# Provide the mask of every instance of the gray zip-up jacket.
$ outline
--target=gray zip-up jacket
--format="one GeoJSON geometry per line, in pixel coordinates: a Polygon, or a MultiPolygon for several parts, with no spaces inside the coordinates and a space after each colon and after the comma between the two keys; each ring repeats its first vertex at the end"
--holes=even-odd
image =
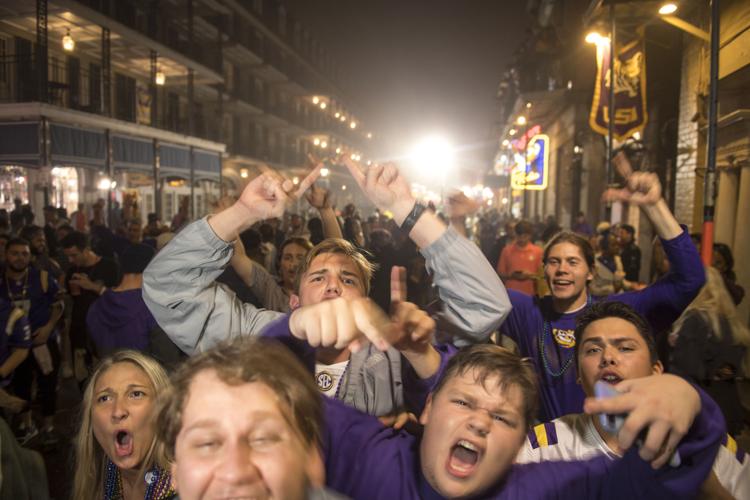
{"type": "MultiPolygon", "coordinates": [[[[188,225],[155,256],[143,274],[143,298],[160,326],[180,349],[189,354],[206,350],[222,341],[244,335],[259,335],[265,326],[281,317],[282,313],[260,309],[239,300],[231,290],[215,281],[232,258],[233,246],[217,237],[205,218],[188,225]]],[[[511,306],[507,293],[499,278],[476,245],[449,228],[436,242],[421,250],[445,308],[435,317],[439,334],[437,340],[462,345],[485,342],[510,312],[511,306]]],[[[401,387],[401,355],[393,349],[385,353],[365,347],[352,356],[348,380],[339,398],[352,402],[359,410],[378,415],[389,414],[404,407],[401,387]]]]}

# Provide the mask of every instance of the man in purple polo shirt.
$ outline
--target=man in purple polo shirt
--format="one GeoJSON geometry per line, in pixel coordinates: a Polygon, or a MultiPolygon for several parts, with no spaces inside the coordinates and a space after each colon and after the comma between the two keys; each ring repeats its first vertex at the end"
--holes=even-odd
{"type": "MultiPolygon", "coordinates": [[[[539,377],[541,406],[539,418],[545,422],[567,414],[581,412],[585,394],[577,383],[574,362],[575,318],[593,302],[588,292],[588,283],[593,279],[594,265],[594,253],[587,239],[575,233],[563,232],[554,237],[545,247],[543,258],[545,278],[552,294],[540,299],[508,290],[513,309],[499,331],[516,342],[522,356],[531,358],[539,377]]],[[[661,195],[661,188],[657,175],[646,172],[633,172],[626,157],[621,152],[615,159],[618,170],[627,181],[624,189],[609,189],[604,197],[611,200],[624,200],[639,206],[649,218],[661,240],[671,265],[670,273],[644,290],[616,295],[617,300],[628,304],[647,319],[656,332],[665,331],[697,294],[705,282],[705,274],[700,258],[687,232],[675,219],[661,195]]]]}

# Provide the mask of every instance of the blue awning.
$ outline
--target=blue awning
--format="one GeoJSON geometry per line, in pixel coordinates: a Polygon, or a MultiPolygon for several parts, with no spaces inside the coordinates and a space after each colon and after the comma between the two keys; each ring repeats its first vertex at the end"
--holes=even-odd
{"type": "Polygon", "coordinates": [[[193,152],[193,160],[194,180],[209,180],[219,182],[221,175],[221,157],[219,153],[195,149],[193,152]]]}
{"type": "Polygon", "coordinates": [[[180,177],[186,179],[190,179],[190,152],[189,148],[172,144],[164,143],[159,144],[160,166],[160,177],[180,177]]]}
{"type": "Polygon", "coordinates": [[[50,134],[51,160],[53,164],[64,163],[70,163],[82,166],[91,166],[101,168],[105,166],[106,142],[104,131],[91,130],[60,124],[50,124],[49,128],[50,134]]]}
{"type": "Polygon", "coordinates": [[[112,142],[113,165],[115,169],[153,172],[154,156],[154,145],[152,140],[126,136],[112,135],[112,142]]]}
{"type": "Polygon", "coordinates": [[[0,164],[7,164],[29,166],[38,166],[40,163],[40,151],[39,122],[12,122],[10,123],[0,123],[0,164]]]}

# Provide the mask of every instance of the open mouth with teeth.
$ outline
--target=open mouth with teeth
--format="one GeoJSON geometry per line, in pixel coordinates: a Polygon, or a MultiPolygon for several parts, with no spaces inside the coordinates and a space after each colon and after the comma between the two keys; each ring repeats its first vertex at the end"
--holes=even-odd
{"type": "Polygon", "coordinates": [[[553,279],[552,281],[552,285],[554,289],[563,290],[573,286],[574,282],[570,280],[560,279],[553,279]]]}
{"type": "Polygon", "coordinates": [[[474,444],[466,440],[459,440],[452,448],[446,467],[448,473],[457,478],[465,478],[471,475],[477,466],[482,454],[482,450],[474,444]]]}
{"type": "Polygon", "coordinates": [[[118,457],[124,457],[132,455],[133,451],[133,437],[131,433],[125,430],[121,430],[115,433],[115,452],[118,457]]]}
{"type": "Polygon", "coordinates": [[[611,385],[615,385],[622,381],[622,378],[614,374],[606,374],[601,377],[601,380],[611,385]]]}

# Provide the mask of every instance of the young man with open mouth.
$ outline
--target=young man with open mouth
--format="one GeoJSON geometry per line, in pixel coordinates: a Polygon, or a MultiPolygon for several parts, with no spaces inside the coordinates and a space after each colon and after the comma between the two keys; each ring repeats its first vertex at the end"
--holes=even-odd
{"type": "MultiPolygon", "coordinates": [[[[614,301],[595,304],[579,316],[576,331],[576,356],[579,381],[586,395],[591,398],[594,394],[594,385],[601,380],[619,390],[627,390],[630,380],[662,373],[663,367],[657,356],[656,347],[650,326],[632,307],[614,301]]],[[[556,460],[583,460],[599,456],[617,459],[622,455],[617,436],[604,428],[598,418],[585,414],[571,414],[537,426],[530,432],[517,460],[522,463],[556,460]]],[[[740,449],[728,434],[719,450],[713,466],[713,473],[703,485],[703,492],[711,498],[726,498],[720,494],[730,495],[734,498],[750,498],[750,457],[740,449]]]]}
{"type": "Polygon", "coordinates": [[[514,461],[534,416],[537,395],[536,376],[530,363],[500,346],[477,345],[460,350],[448,363],[429,397],[420,421],[425,426],[421,438],[384,428],[374,419],[333,400],[326,400],[326,438],[323,442],[328,487],[355,498],[381,499],[402,498],[617,498],[666,498],[691,496],[710,472],[715,454],[725,430],[720,411],[714,402],[680,378],[669,375],[656,375],[631,381],[628,393],[611,399],[586,401],[586,413],[630,413],[618,438],[620,448],[627,451],[621,459],[596,458],[592,460],[518,465],[514,461]],[[665,467],[676,447],[683,461],[678,467],[665,467]],[[645,443],[639,448],[633,445],[641,432],[646,434],[645,443]]]}
{"type": "MultiPolygon", "coordinates": [[[[593,303],[588,290],[588,283],[593,279],[594,265],[594,253],[587,239],[575,233],[563,232],[551,239],[544,249],[544,273],[551,292],[550,296],[535,298],[509,290],[513,309],[501,328],[501,332],[516,342],[522,355],[531,359],[539,375],[541,403],[540,420],[547,421],[568,414],[581,412],[585,395],[577,383],[574,366],[575,318],[593,303]]],[[[627,181],[624,189],[609,189],[604,197],[613,200],[625,200],[640,207],[649,218],[661,240],[671,264],[671,271],[665,277],[643,290],[616,295],[616,300],[629,304],[649,321],[656,331],[666,330],[697,294],[705,282],[704,268],[688,233],[675,219],[661,195],[661,186],[656,174],[645,172],[633,172],[623,152],[619,153],[615,160],[618,170],[627,181]]]]}

